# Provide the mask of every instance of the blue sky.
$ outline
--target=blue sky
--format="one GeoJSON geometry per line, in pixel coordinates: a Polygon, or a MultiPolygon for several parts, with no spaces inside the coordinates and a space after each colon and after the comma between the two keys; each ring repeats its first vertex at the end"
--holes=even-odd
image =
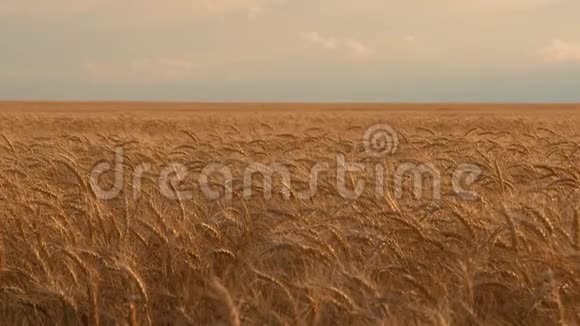
{"type": "Polygon", "coordinates": [[[0,99],[101,100],[270,101],[474,101],[580,102],[580,0],[410,0],[402,1],[374,0],[100,0],[3,0],[0,5],[0,99]]]}

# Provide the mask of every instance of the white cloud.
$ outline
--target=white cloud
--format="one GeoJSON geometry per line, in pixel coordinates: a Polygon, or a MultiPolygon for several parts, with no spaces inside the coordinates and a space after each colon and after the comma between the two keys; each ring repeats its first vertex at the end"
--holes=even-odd
{"type": "Polygon", "coordinates": [[[370,54],[370,49],[364,44],[359,41],[352,39],[348,39],[344,41],[344,43],[345,47],[353,54],[355,58],[365,58],[369,56],[370,54]]]}
{"type": "Polygon", "coordinates": [[[323,47],[325,49],[329,50],[333,50],[337,49],[338,45],[338,43],[336,39],[329,37],[325,37],[321,35],[317,32],[309,32],[311,33],[306,33],[303,35],[305,40],[315,45],[323,47]]]}
{"type": "Polygon", "coordinates": [[[547,46],[540,51],[540,54],[543,60],[547,62],[558,63],[564,63],[571,62],[580,63],[580,43],[575,43],[564,41],[559,39],[555,39],[547,46]]]}
{"type": "Polygon", "coordinates": [[[309,33],[304,33],[303,37],[306,42],[310,44],[329,51],[338,52],[344,54],[353,59],[367,59],[371,53],[370,47],[358,40],[350,38],[340,38],[324,36],[317,32],[311,32],[309,33]]]}
{"type": "Polygon", "coordinates": [[[194,67],[193,61],[187,59],[177,58],[143,58],[127,62],[97,62],[87,63],[84,68],[86,72],[92,80],[100,82],[120,82],[141,83],[184,80],[189,76],[194,67]]]}

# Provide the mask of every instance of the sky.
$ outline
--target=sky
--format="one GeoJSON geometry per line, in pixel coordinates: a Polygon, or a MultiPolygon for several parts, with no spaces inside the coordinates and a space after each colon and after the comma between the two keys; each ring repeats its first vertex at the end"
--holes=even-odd
{"type": "Polygon", "coordinates": [[[0,0],[0,100],[94,100],[205,101],[436,102],[580,102],[580,0],[207,0],[0,0]]]}

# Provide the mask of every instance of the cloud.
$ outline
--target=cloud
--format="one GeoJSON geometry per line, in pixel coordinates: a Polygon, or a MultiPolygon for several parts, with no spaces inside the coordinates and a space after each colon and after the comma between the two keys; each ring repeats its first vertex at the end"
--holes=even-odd
{"type": "Polygon", "coordinates": [[[336,39],[328,37],[325,37],[321,35],[317,32],[309,32],[311,33],[306,33],[303,35],[305,40],[310,43],[316,45],[323,47],[325,49],[329,50],[333,50],[337,49],[338,45],[338,43],[336,39]]]}
{"type": "Polygon", "coordinates": [[[580,43],[575,43],[564,41],[559,39],[555,39],[547,46],[543,48],[540,52],[541,57],[545,62],[556,63],[580,63],[580,43]]]}
{"type": "Polygon", "coordinates": [[[360,41],[352,38],[340,38],[324,36],[317,32],[303,33],[303,39],[308,43],[328,51],[338,52],[346,55],[352,59],[365,59],[369,57],[371,53],[371,51],[369,47],[360,41]]]}
{"type": "Polygon", "coordinates": [[[370,49],[364,44],[363,44],[359,41],[352,39],[348,39],[344,41],[344,43],[345,47],[357,58],[365,58],[369,56],[370,54],[370,49]]]}
{"type": "Polygon", "coordinates": [[[368,47],[357,40],[349,39],[345,41],[344,40],[344,45],[350,50],[354,53],[358,54],[359,55],[368,55],[370,51],[368,47]]]}
{"type": "Polygon", "coordinates": [[[102,82],[139,83],[174,81],[184,80],[188,78],[194,68],[194,62],[188,59],[176,58],[142,58],[127,62],[92,62],[85,65],[85,71],[93,81],[102,82]]]}

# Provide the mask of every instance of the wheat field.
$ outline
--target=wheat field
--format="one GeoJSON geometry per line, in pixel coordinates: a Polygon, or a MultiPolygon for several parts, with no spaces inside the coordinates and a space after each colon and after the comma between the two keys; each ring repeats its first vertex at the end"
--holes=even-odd
{"type": "Polygon", "coordinates": [[[176,104],[4,103],[0,105],[0,310],[2,325],[514,325],[580,325],[580,112],[576,106],[397,105],[270,105],[262,104],[198,105],[176,104]],[[429,164],[442,174],[439,199],[426,178],[420,197],[406,177],[399,192],[393,191],[397,168],[403,164],[429,164]],[[363,135],[370,126],[389,124],[398,134],[397,149],[383,156],[366,156],[363,135]],[[117,171],[124,176],[120,193],[107,200],[98,197],[90,172],[101,162],[113,162],[118,148],[122,148],[123,163],[97,179],[102,188],[113,185],[117,171]],[[270,197],[266,178],[256,176],[247,197],[242,174],[249,165],[281,164],[290,172],[291,180],[273,176],[270,197]],[[209,164],[225,165],[233,175],[229,189],[218,174],[207,180],[212,191],[225,194],[230,188],[232,197],[208,198],[199,186],[200,175],[209,164]],[[367,186],[357,198],[344,198],[336,188],[337,156],[363,167],[346,174],[346,186],[352,190],[361,181],[367,186]],[[187,191],[192,198],[170,198],[159,191],[159,174],[172,163],[187,167],[187,176],[169,184],[173,192],[187,191]],[[452,174],[462,163],[479,167],[482,173],[469,184],[473,196],[467,200],[454,191],[452,174]],[[312,182],[311,168],[321,162],[330,167],[317,178],[317,192],[308,199],[298,197],[312,182]],[[135,187],[135,169],[145,163],[149,167],[135,187]],[[377,166],[385,168],[377,179],[377,166]]]}

